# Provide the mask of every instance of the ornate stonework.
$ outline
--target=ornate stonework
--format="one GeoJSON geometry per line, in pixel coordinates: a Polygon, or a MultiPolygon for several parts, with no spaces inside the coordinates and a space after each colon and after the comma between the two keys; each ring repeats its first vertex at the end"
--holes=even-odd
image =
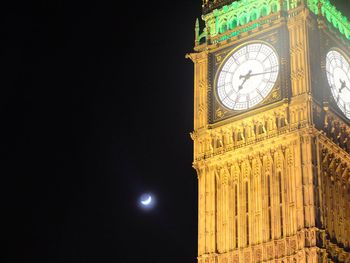
{"type": "MultiPolygon", "coordinates": [[[[336,44],[349,53],[348,45],[326,26],[328,22],[313,9],[316,1],[270,1],[266,2],[280,4],[275,11],[264,17],[260,27],[248,32],[237,34],[226,40],[201,43],[196,39],[196,52],[188,55],[195,64],[194,99],[194,130],[191,134],[194,144],[194,166],[198,177],[198,263],[238,263],[261,262],[288,263],[350,262],[350,123],[336,108],[330,98],[325,77],[325,51],[336,44]],[[223,107],[214,108],[216,98],[211,95],[214,88],[213,76],[231,49],[240,44],[255,40],[263,40],[274,45],[280,54],[280,82],[275,87],[280,95],[273,100],[264,102],[252,110],[233,114],[223,107]],[[215,114],[215,122],[210,118],[215,114]],[[288,8],[282,8],[288,2],[288,8]]],[[[206,13],[207,23],[216,34],[214,39],[220,39],[226,32],[220,33],[210,19],[218,14],[228,16],[223,9],[214,14],[206,13]]],[[[208,8],[229,4],[234,1],[203,1],[208,8]]],[[[241,8],[243,1],[237,1],[236,5],[241,8]]],[[[196,25],[196,37],[199,29],[196,25]]]]}

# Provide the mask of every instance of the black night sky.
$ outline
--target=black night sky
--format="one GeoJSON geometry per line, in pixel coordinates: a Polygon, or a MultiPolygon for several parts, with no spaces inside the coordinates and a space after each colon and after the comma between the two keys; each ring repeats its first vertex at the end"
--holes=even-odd
{"type": "MultiPolygon", "coordinates": [[[[3,163],[1,177],[2,223],[1,240],[6,244],[1,255],[1,262],[70,263],[84,262],[153,263],[185,263],[196,262],[197,230],[197,180],[192,165],[192,141],[189,135],[193,128],[193,65],[184,55],[193,49],[195,19],[201,15],[201,0],[93,1],[41,1],[12,1],[2,6],[1,25],[1,114],[2,126],[1,147],[3,163]],[[140,210],[137,204],[139,195],[148,191],[154,193],[158,201],[157,206],[151,211],[140,210]]],[[[342,10],[349,11],[350,1],[337,1],[342,10]]]]}

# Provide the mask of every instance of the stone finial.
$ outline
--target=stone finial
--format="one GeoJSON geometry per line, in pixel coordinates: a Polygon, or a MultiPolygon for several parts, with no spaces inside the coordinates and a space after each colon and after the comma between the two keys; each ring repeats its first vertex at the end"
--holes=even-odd
{"type": "Polygon", "coordinates": [[[197,17],[195,24],[195,45],[197,46],[199,44],[200,40],[200,31],[199,20],[197,17]]]}

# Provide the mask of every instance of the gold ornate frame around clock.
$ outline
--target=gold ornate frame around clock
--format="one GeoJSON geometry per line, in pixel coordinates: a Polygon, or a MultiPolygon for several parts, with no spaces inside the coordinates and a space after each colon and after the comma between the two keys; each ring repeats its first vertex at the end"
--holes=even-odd
{"type": "Polygon", "coordinates": [[[287,92],[286,88],[282,88],[282,81],[285,77],[283,73],[285,70],[282,61],[282,57],[287,57],[283,53],[282,42],[280,39],[278,30],[274,31],[257,38],[253,38],[247,41],[242,41],[226,46],[214,53],[210,54],[209,65],[209,72],[208,107],[209,110],[208,115],[209,123],[211,124],[239,115],[244,114],[250,111],[281,100],[287,96],[287,92]],[[267,97],[266,97],[258,104],[246,110],[231,110],[224,106],[219,100],[216,88],[217,79],[221,69],[232,54],[245,45],[253,44],[255,43],[260,43],[269,46],[277,55],[279,66],[279,72],[274,86],[267,97]],[[210,72],[214,73],[212,76],[210,72]]]}

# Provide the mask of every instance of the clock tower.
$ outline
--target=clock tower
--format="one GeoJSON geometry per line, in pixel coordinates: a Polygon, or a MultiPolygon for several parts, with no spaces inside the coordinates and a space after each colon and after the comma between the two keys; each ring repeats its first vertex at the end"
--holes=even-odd
{"type": "Polygon", "coordinates": [[[328,0],[203,0],[203,26],[196,22],[194,52],[187,55],[194,63],[194,130],[191,134],[194,144],[194,166],[198,177],[198,263],[301,262],[350,262],[350,21],[328,0]]]}

